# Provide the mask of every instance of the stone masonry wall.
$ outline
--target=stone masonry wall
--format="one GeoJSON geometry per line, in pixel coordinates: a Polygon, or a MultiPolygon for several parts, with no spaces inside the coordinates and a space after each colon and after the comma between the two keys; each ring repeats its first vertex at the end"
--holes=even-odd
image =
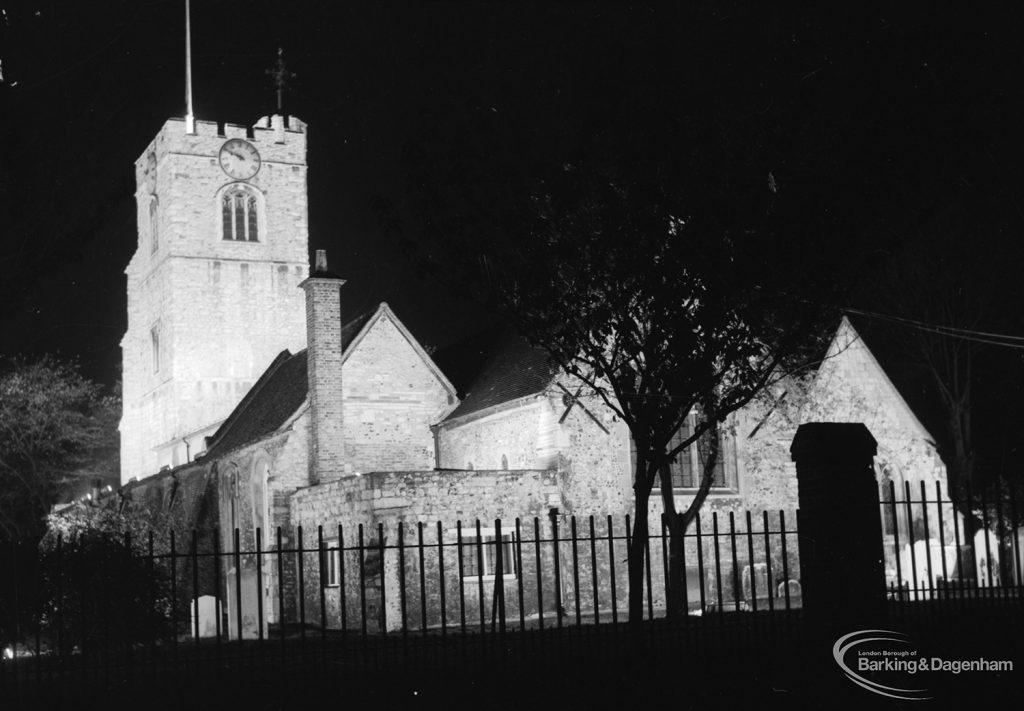
{"type": "MultiPolygon", "coordinates": [[[[260,529],[261,568],[265,577],[263,607],[267,621],[276,622],[282,609],[287,619],[294,617],[298,596],[297,570],[292,556],[277,557],[279,533],[281,549],[291,548],[296,542],[296,532],[292,523],[290,501],[296,490],[309,484],[308,410],[294,420],[290,428],[222,456],[217,461],[222,551],[235,551],[234,528],[238,529],[240,550],[248,554],[240,557],[241,569],[236,575],[251,582],[250,587],[256,588],[257,561],[252,553],[257,550],[256,529],[260,529]],[[278,578],[279,562],[284,573],[278,578]]],[[[244,628],[251,633],[254,629],[255,592],[247,590],[243,600],[244,628]]],[[[236,600],[229,595],[226,605],[231,626],[236,600]]],[[[228,584],[233,582],[228,574],[228,584]]]]}
{"type": "MultiPolygon", "coordinates": [[[[293,497],[292,521],[303,526],[313,542],[319,525],[329,546],[338,546],[338,524],[343,525],[345,584],[325,587],[323,612],[330,627],[342,626],[342,599],[346,600],[344,626],[357,629],[363,624],[361,589],[367,590],[365,623],[370,631],[398,628],[404,620],[411,627],[461,624],[462,619],[479,624],[481,610],[489,618],[495,592],[496,576],[460,575],[460,551],[463,572],[473,569],[478,555],[487,557],[491,571],[496,561],[494,544],[479,545],[475,536],[477,520],[484,534],[493,535],[495,519],[502,519],[502,536],[513,540],[517,515],[530,533],[536,516],[543,532],[551,530],[547,511],[560,505],[557,474],[549,471],[433,471],[415,472],[377,472],[304,489],[293,497]],[[363,548],[359,549],[359,523],[363,523],[363,548]]],[[[504,561],[505,576],[497,583],[505,585],[506,614],[515,619],[519,613],[517,587],[520,580],[524,586],[524,614],[535,615],[539,611],[537,581],[541,581],[540,600],[547,600],[549,616],[555,613],[551,574],[536,575],[537,555],[543,571],[554,565],[551,545],[524,553],[522,572],[515,570],[516,561],[504,561]]],[[[320,621],[320,586],[325,558],[314,552],[303,557],[307,619],[320,621]]]]}
{"type": "Polygon", "coordinates": [[[389,470],[419,470],[434,467],[434,442],[430,428],[450,405],[449,392],[391,319],[386,311],[373,324],[360,341],[352,346],[343,366],[345,467],[349,473],[389,470]]]}
{"type": "MultiPolygon", "coordinates": [[[[580,517],[590,515],[604,516],[609,514],[618,517],[631,512],[633,499],[629,436],[628,427],[596,396],[583,398],[571,408],[556,433],[562,455],[558,461],[566,512],[580,517]],[[599,420],[605,429],[598,426],[587,412],[599,420]]],[[[560,399],[548,398],[547,406],[552,409],[552,418],[556,423],[566,409],[560,399]]]]}
{"type": "Polygon", "coordinates": [[[937,480],[945,486],[945,469],[926,432],[903,401],[864,343],[853,328],[845,321],[818,373],[811,392],[812,401],[800,421],[863,422],[878,443],[878,458],[899,470],[905,480],[916,483],[923,480],[932,487],[937,480]]]}
{"type": "MultiPolygon", "coordinates": [[[[495,459],[503,449],[517,450],[509,445],[523,441],[531,454],[547,445],[555,453],[562,504],[558,519],[563,535],[568,535],[574,522],[580,537],[589,537],[589,516],[594,515],[596,537],[604,539],[612,527],[613,547],[622,546],[620,564],[625,558],[625,514],[633,514],[632,467],[629,429],[596,397],[583,397],[566,413],[567,405],[560,396],[544,396],[528,404],[472,421],[449,424],[439,430],[441,464],[462,465],[467,461],[495,459]]],[[[723,588],[723,604],[731,603],[751,587],[750,568],[757,570],[752,584],[759,597],[777,589],[784,577],[798,578],[796,539],[792,536],[797,500],[795,473],[788,461],[788,442],[778,466],[747,468],[747,458],[761,450],[748,444],[747,436],[757,424],[756,414],[741,412],[722,426],[727,473],[737,487],[709,495],[700,514],[703,539],[699,553],[703,561],[705,604],[717,603],[717,588],[723,588]],[[789,524],[785,550],[779,532],[780,510],[789,524]],[[751,514],[752,554],[746,543],[748,509],[751,514]],[[769,543],[765,544],[763,511],[768,511],[769,543]],[[734,531],[740,542],[734,557],[729,542],[734,531]],[[720,536],[715,568],[714,533],[716,526],[720,536]]],[[[587,584],[591,560],[586,555],[578,559],[581,570],[581,589],[575,590],[575,580],[562,580],[560,597],[564,605],[603,608],[609,603],[611,584],[621,585],[619,600],[625,600],[624,567],[612,571],[612,562],[601,546],[594,556],[599,571],[597,595],[587,584]]],[[[649,529],[652,535],[652,601],[656,611],[664,608],[664,564],[660,540],[662,503],[656,489],[649,508],[649,529]]],[[[687,549],[688,588],[693,606],[700,604],[701,577],[695,528],[690,528],[687,549]]],[[[675,496],[677,510],[684,511],[693,498],[681,494],[675,496]]]]}
{"type": "Polygon", "coordinates": [[[545,468],[554,466],[557,460],[552,451],[545,451],[542,447],[541,439],[551,428],[550,424],[545,426],[543,409],[550,407],[545,398],[537,398],[516,407],[486,416],[457,423],[445,424],[438,428],[439,467],[457,469],[465,468],[482,469],[501,468],[503,455],[509,468],[545,468]]]}
{"type": "Polygon", "coordinates": [[[851,328],[844,324],[813,381],[781,386],[773,398],[764,398],[754,402],[738,415],[736,428],[739,452],[745,467],[745,498],[753,505],[771,509],[794,507],[797,500],[796,470],[788,452],[799,424],[810,422],[863,422],[878,443],[878,463],[886,462],[916,487],[922,480],[931,488],[937,480],[945,487],[945,469],[928,437],[870,353],[851,328]],[[787,397],[780,401],[778,396],[788,389],[787,397]]]}

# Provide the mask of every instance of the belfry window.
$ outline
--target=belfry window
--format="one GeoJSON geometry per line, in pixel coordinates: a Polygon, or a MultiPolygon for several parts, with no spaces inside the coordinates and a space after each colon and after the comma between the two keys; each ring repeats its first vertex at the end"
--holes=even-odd
{"type": "Polygon", "coordinates": [[[259,241],[259,215],[258,202],[255,194],[248,188],[241,186],[233,186],[224,193],[222,199],[222,225],[223,239],[231,241],[247,241],[254,242],[259,241]]]}

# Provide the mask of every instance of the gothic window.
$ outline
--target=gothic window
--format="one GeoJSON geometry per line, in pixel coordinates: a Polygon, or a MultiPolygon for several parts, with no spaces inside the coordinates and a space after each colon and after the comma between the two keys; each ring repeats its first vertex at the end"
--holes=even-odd
{"type": "Polygon", "coordinates": [[[247,199],[246,204],[247,226],[247,231],[250,241],[258,241],[258,235],[257,203],[255,196],[251,195],[247,199]]]}
{"type": "Polygon", "coordinates": [[[904,479],[898,469],[889,462],[876,457],[875,466],[878,476],[881,496],[883,532],[885,536],[899,537],[901,543],[909,542],[909,528],[907,524],[906,501],[904,479]]]}
{"type": "Polygon", "coordinates": [[[223,239],[230,241],[245,241],[254,242],[259,241],[260,235],[259,203],[253,190],[245,186],[237,185],[228,188],[223,194],[221,202],[223,239]]]}
{"type": "Polygon", "coordinates": [[[267,489],[270,472],[270,466],[266,460],[259,459],[254,466],[254,474],[251,480],[253,513],[252,517],[254,529],[262,531],[263,540],[266,541],[269,529],[269,514],[267,502],[267,489]]]}
{"type": "MultiPolygon", "coordinates": [[[[666,465],[669,470],[674,489],[694,490],[700,487],[702,474],[710,457],[711,438],[717,434],[713,431],[707,431],[698,440],[676,455],[675,461],[666,465]]],[[[720,427],[717,432],[718,440],[718,454],[714,465],[711,492],[728,493],[737,489],[735,466],[735,453],[732,441],[722,435],[720,427]]],[[[696,424],[696,415],[692,412],[685,420],[679,431],[673,436],[667,448],[671,450],[690,437],[696,424]]],[[[635,442],[630,438],[631,467],[635,469],[636,457],[635,442]]]]}
{"type": "Polygon", "coordinates": [[[158,200],[156,196],[151,194],[149,204],[149,228],[151,240],[151,253],[156,252],[158,248],[159,239],[157,215],[158,200]]]}
{"type": "Polygon", "coordinates": [[[160,336],[158,327],[154,326],[151,330],[151,348],[153,372],[158,373],[160,369],[160,336]]]}
{"type": "MultiPolygon", "coordinates": [[[[707,431],[703,436],[677,455],[675,461],[668,464],[674,488],[687,489],[699,488],[706,463],[710,459],[713,431],[707,431]]],[[[727,488],[725,472],[725,454],[722,438],[718,439],[718,453],[714,466],[712,488],[727,488]]],[[[684,421],[683,425],[670,441],[668,446],[669,451],[693,435],[695,416],[692,412],[684,421]]]]}
{"type": "Polygon", "coordinates": [[[229,504],[229,528],[225,535],[230,537],[234,529],[238,527],[238,522],[239,480],[239,473],[236,464],[231,464],[227,476],[224,481],[227,489],[225,497],[229,504]]]}

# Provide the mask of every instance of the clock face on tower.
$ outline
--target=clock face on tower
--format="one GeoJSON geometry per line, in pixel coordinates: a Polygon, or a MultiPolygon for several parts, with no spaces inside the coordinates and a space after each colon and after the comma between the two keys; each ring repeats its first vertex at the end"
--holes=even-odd
{"type": "Polygon", "coordinates": [[[231,138],[224,143],[219,152],[219,161],[220,165],[227,175],[236,180],[247,180],[255,176],[261,165],[261,159],[256,147],[247,141],[239,138],[231,138]]]}

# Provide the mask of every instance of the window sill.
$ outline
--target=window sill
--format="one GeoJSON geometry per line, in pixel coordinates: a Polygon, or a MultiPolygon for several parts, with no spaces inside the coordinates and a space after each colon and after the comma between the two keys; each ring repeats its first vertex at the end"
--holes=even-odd
{"type": "MultiPolygon", "coordinates": [[[[741,495],[738,489],[727,487],[722,487],[718,488],[711,488],[708,492],[708,497],[737,497],[741,495]]],[[[695,496],[698,492],[698,488],[675,488],[672,495],[679,496],[695,496]]]]}
{"type": "MultiPolygon", "coordinates": [[[[462,578],[463,584],[478,584],[481,580],[485,583],[495,581],[496,576],[492,574],[493,575],[476,576],[466,576],[462,578]]],[[[516,574],[512,573],[507,574],[503,574],[502,578],[506,581],[513,581],[517,579],[516,574]]]]}

